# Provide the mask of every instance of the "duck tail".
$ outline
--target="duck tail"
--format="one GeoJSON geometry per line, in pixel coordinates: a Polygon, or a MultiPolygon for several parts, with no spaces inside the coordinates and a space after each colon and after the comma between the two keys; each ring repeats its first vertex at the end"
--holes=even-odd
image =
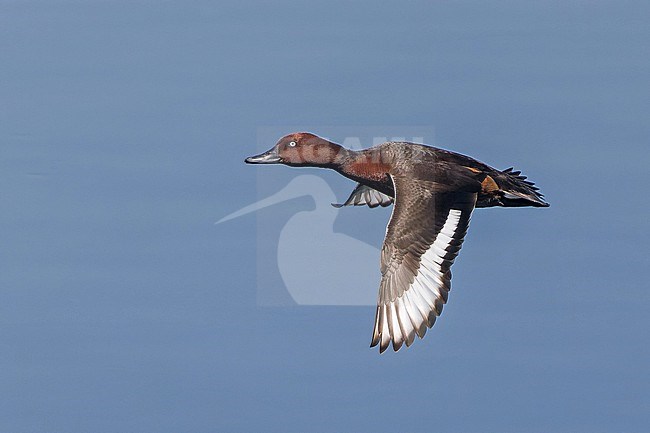
{"type": "Polygon", "coordinates": [[[526,176],[521,175],[521,171],[514,171],[512,167],[499,172],[497,183],[504,195],[500,199],[501,205],[505,207],[521,207],[525,206],[542,207],[548,207],[550,204],[545,201],[543,196],[533,182],[528,181],[526,176]]]}

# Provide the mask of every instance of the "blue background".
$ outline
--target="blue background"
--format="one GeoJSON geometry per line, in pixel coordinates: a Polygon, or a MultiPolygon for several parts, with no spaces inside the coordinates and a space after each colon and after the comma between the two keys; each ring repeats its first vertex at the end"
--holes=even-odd
{"type": "MultiPolygon", "coordinates": [[[[4,1],[0,1],[0,425],[2,433],[275,431],[280,432],[645,432],[650,424],[650,319],[648,206],[650,68],[648,2],[389,2],[288,2],[4,1]],[[502,169],[514,165],[537,182],[553,206],[548,209],[489,209],[476,211],[465,247],[455,266],[454,287],[446,312],[426,338],[407,350],[380,356],[368,348],[375,309],[368,307],[260,307],[256,302],[256,218],[265,219],[264,211],[215,227],[215,220],[256,200],[256,170],[273,169],[282,177],[300,173],[286,167],[244,167],[242,158],[257,151],[257,128],[285,124],[324,125],[317,133],[328,136],[327,125],[434,125],[437,145],[468,154],[502,169]]],[[[337,228],[379,245],[388,213],[351,208],[337,228]]],[[[342,200],[354,185],[333,173],[323,174],[342,200]]]]}

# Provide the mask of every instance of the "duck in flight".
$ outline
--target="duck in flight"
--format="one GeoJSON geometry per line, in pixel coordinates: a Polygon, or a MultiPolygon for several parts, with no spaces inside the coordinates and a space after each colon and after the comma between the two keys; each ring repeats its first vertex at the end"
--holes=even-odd
{"type": "Polygon", "coordinates": [[[245,162],[251,164],[282,164],[294,167],[319,167],[332,169],[359,183],[346,201],[336,207],[366,205],[372,207],[394,205],[381,252],[381,276],[371,347],[378,345],[380,353],[385,351],[391,343],[395,351],[412,344],[416,336],[423,338],[428,328],[432,327],[447,301],[451,283],[451,267],[461,248],[474,208],[493,207],[549,207],[536,187],[517,171],[511,168],[501,171],[461,154],[425,145],[406,142],[386,142],[370,148],[357,151],[351,150],[310,133],[300,132],[287,135],[279,140],[276,145],[265,153],[247,158],[245,162]]]}

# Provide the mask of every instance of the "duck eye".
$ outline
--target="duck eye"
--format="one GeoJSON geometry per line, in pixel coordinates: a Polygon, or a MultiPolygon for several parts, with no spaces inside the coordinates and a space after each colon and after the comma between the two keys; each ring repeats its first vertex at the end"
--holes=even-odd
{"type": "Polygon", "coordinates": [[[291,141],[289,144],[290,147],[295,147],[297,143],[295,141],[291,141]]]}

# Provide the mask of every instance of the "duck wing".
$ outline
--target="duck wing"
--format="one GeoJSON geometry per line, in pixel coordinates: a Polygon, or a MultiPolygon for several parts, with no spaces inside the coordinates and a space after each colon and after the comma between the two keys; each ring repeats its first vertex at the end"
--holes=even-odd
{"type": "Polygon", "coordinates": [[[358,206],[368,205],[371,209],[380,206],[385,207],[391,205],[393,202],[393,198],[374,189],[366,185],[358,184],[349,197],[343,204],[332,203],[332,206],[338,208],[351,205],[358,206]]]}
{"type": "Polygon", "coordinates": [[[395,203],[381,253],[381,279],[371,348],[379,344],[381,354],[391,342],[396,352],[405,342],[408,347],[413,342],[416,334],[422,339],[428,328],[432,327],[447,300],[451,284],[451,267],[460,249],[469,224],[471,214],[476,204],[477,193],[454,191],[432,181],[408,178],[403,176],[391,175],[395,189],[395,203]]]}

